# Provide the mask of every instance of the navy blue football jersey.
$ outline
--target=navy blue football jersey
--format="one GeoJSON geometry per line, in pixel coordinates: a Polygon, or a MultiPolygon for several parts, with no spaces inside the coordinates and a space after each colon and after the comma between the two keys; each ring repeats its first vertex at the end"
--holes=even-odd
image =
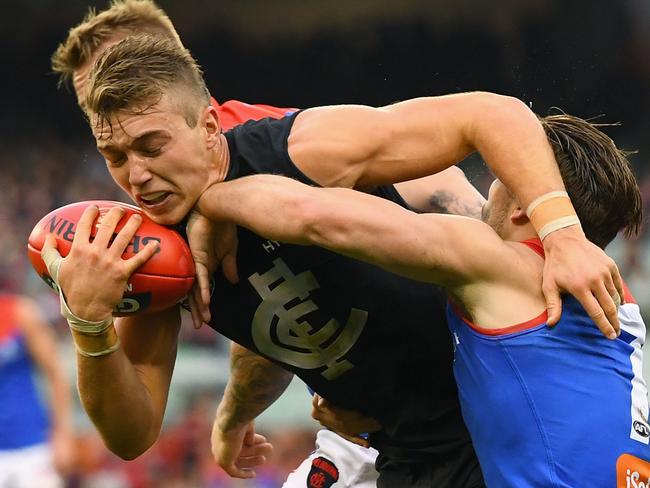
{"type": "MultiPolygon", "coordinates": [[[[371,443],[385,456],[396,459],[440,463],[442,469],[449,471],[449,486],[476,486],[465,482],[477,478],[478,466],[468,433],[463,423],[452,370],[452,348],[445,315],[445,295],[438,287],[400,277],[374,266],[312,246],[299,246],[271,241],[240,227],[237,259],[240,278],[238,285],[229,284],[220,272],[216,274],[212,306],[213,328],[245,347],[291,370],[320,395],[342,407],[359,411],[380,421],[385,429],[370,436],[371,443]]],[[[230,154],[229,180],[253,174],[281,174],[315,186],[292,162],[287,149],[287,139],[297,113],[279,120],[267,119],[248,122],[226,133],[230,154]]],[[[393,186],[377,187],[373,194],[407,206],[393,186]]]]}

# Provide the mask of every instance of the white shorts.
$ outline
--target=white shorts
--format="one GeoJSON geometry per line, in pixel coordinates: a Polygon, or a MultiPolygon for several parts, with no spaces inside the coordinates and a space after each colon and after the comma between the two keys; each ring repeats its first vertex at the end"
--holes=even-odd
{"type": "Polygon", "coordinates": [[[0,450],[0,488],[60,488],[64,486],[61,478],[56,471],[52,462],[51,452],[47,444],[39,444],[34,446],[12,450],[0,450]]]}
{"type": "Polygon", "coordinates": [[[328,430],[322,429],[317,433],[316,444],[316,449],[296,470],[291,473],[282,488],[376,488],[378,473],[375,469],[375,460],[378,453],[375,449],[362,447],[348,441],[328,430]]]}

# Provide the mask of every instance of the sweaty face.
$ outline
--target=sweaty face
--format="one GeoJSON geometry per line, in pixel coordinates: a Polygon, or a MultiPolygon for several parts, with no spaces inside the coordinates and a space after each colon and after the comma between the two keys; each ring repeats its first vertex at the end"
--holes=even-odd
{"type": "Polygon", "coordinates": [[[201,118],[194,128],[190,127],[181,113],[170,101],[172,95],[164,95],[160,101],[142,114],[118,113],[111,118],[111,123],[97,124],[97,117],[91,117],[93,132],[99,152],[104,156],[109,172],[118,185],[156,222],[167,225],[178,223],[192,208],[205,188],[215,180],[213,155],[206,137],[206,130],[201,118]]]}
{"type": "Polygon", "coordinates": [[[514,201],[512,196],[503,184],[497,178],[492,184],[489,191],[488,198],[482,209],[481,220],[489,225],[500,235],[502,235],[504,227],[507,221],[511,207],[514,201]]]}

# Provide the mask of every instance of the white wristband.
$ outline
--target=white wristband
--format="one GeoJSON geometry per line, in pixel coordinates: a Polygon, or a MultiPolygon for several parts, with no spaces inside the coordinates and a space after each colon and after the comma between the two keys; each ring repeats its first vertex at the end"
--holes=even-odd
{"type": "Polygon", "coordinates": [[[99,335],[108,329],[113,321],[112,315],[110,315],[104,319],[99,321],[90,321],[80,318],[69,309],[64,296],[59,286],[59,291],[61,310],[61,315],[66,318],[70,328],[78,332],[90,335],[99,335]]]}
{"type": "Polygon", "coordinates": [[[539,233],[539,237],[541,241],[551,233],[564,228],[575,225],[580,225],[580,220],[575,214],[570,216],[562,217],[554,220],[545,225],[540,229],[539,233]]]}
{"type": "Polygon", "coordinates": [[[120,346],[119,336],[116,342],[111,346],[101,351],[95,352],[89,352],[82,349],[73,341],[75,348],[80,355],[86,357],[98,357],[110,354],[116,351],[120,346]]]}
{"type": "Polygon", "coordinates": [[[538,197],[532,201],[526,209],[526,214],[530,220],[532,213],[535,209],[537,207],[542,203],[551,199],[560,197],[564,197],[569,198],[568,192],[564,191],[552,191],[538,197]]]}

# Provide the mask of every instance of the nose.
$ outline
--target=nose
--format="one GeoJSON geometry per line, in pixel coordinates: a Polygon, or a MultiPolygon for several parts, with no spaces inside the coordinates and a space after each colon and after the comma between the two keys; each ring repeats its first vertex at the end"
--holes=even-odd
{"type": "Polygon", "coordinates": [[[133,154],[129,170],[129,183],[133,186],[142,186],[153,177],[148,167],[147,158],[137,157],[139,156],[133,154]]]}

